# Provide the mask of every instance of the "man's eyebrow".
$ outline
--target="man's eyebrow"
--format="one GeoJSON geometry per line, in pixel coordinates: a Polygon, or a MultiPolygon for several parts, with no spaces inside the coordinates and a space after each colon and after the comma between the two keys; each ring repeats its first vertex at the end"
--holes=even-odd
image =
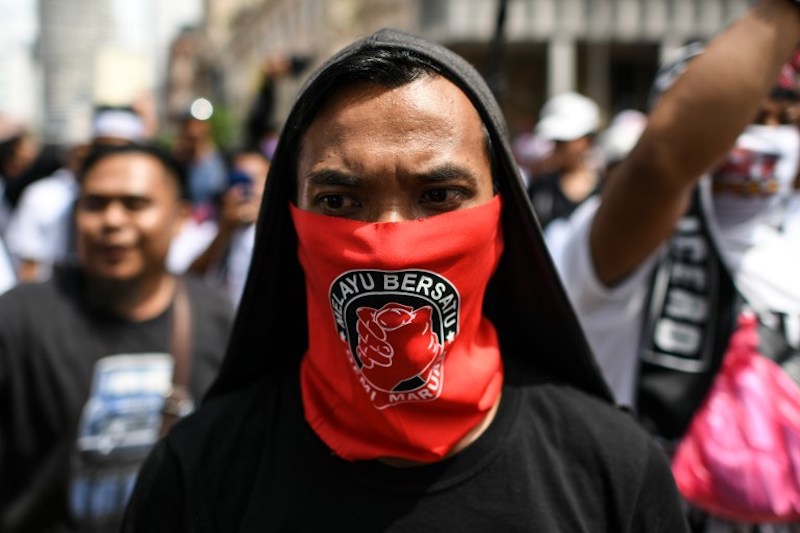
{"type": "Polygon", "coordinates": [[[458,180],[478,183],[478,177],[470,169],[456,164],[449,163],[434,168],[432,170],[420,173],[419,179],[425,181],[443,181],[458,180]]]}
{"type": "MultiPolygon", "coordinates": [[[[478,177],[468,168],[457,164],[447,163],[416,174],[419,181],[434,182],[442,182],[458,180],[473,183],[478,183],[478,177]]],[[[316,186],[336,185],[348,187],[356,187],[362,183],[362,179],[355,175],[349,174],[332,169],[323,169],[309,173],[304,179],[306,183],[316,186]]]]}
{"type": "Polygon", "coordinates": [[[355,176],[331,169],[323,169],[321,170],[312,172],[307,175],[304,179],[308,184],[317,186],[330,185],[337,185],[353,187],[361,183],[361,179],[355,176]]]}

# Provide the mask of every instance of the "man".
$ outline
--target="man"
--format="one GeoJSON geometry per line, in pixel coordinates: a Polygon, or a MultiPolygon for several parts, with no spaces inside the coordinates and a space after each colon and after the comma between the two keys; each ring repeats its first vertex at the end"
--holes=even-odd
{"type": "Polygon", "coordinates": [[[204,99],[197,99],[186,113],[179,117],[177,136],[174,153],[186,170],[187,174],[189,199],[192,205],[193,217],[200,221],[215,218],[213,206],[218,196],[226,187],[227,170],[224,157],[214,138],[211,117],[213,110],[211,103],[204,99]]]}
{"type": "Polygon", "coordinates": [[[3,195],[0,201],[0,232],[4,232],[10,216],[17,204],[23,190],[33,182],[55,172],[62,163],[61,150],[55,145],[42,145],[40,141],[26,125],[16,119],[6,115],[0,114],[0,191],[3,195]]]}
{"type": "MultiPolygon", "coordinates": [[[[673,68],[663,69],[654,86],[660,95],[639,143],[615,170],[599,201],[586,202],[571,218],[572,233],[553,254],[585,332],[618,402],[633,408],[642,424],[672,452],[685,441],[696,413],[709,402],[707,394],[727,366],[730,343],[742,300],[780,340],[789,355],[798,348],[800,253],[778,234],[781,200],[791,193],[800,147],[797,130],[775,113],[781,94],[773,91],[782,64],[790,58],[800,33],[800,11],[793,1],[758,1],[750,13],[707,47],[687,46],[673,68]]],[[[759,431],[741,431],[758,407],[772,403],[747,402],[732,419],[717,417],[714,432],[703,442],[720,444],[715,453],[706,453],[707,463],[696,468],[697,479],[711,480],[718,502],[696,499],[689,485],[678,479],[681,490],[690,502],[704,510],[691,515],[695,531],[781,531],[774,522],[795,522],[784,531],[797,530],[798,512],[783,504],[795,500],[798,488],[793,456],[797,453],[788,429],[771,427],[766,417],[754,416],[759,431]],[[771,458],[768,468],[741,449],[730,447],[743,439],[729,437],[738,430],[752,440],[755,455],[771,458]],[[768,489],[769,480],[785,472],[793,480],[776,491],[768,489]],[[776,502],[770,512],[750,506],[763,501],[776,502]]],[[[800,400],[783,398],[778,389],[755,385],[781,405],[779,411],[800,400]]],[[[735,405],[743,391],[711,404],[735,405]]]]}
{"type": "Polygon", "coordinates": [[[22,122],[5,115],[0,115],[0,194],[0,233],[4,233],[14,205],[7,196],[7,190],[12,189],[19,178],[35,162],[37,149],[37,142],[22,122]]]}
{"type": "Polygon", "coordinates": [[[145,122],[132,108],[100,106],[95,112],[92,123],[92,133],[88,143],[78,142],[68,149],[64,166],[48,177],[38,180],[25,188],[9,221],[6,235],[9,251],[14,260],[19,279],[24,282],[45,280],[51,275],[53,266],[72,259],[72,211],[77,193],[77,185],[75,174],[82,158],[91,145],[118,144],[144,141],[146,134],[145,122]]]}
{"type": "Polygon", "coordinates": [[[207,282],[225,288],[236,308],[240,300],[251,261],[255,238],[255,224],[270,163],[259,148],[241,149],[232,156],[230,184],[221,199],[218,220],[205,222],[215,227],[214,235],[208,245],[192,263],[188,271],[202,276],[207,282]]]}
{"type": "Polygon", "coordinates": [[[250,103],[250,107],[244,121],[242,133],[245,146],[259,149],[266,158],[272,159],[280,127],[275,111],[279,82],[283,79],[298,78],[313,60],[311,56],[300,54],[286,54],[280,53],[268,55],[262,62],[258,73],[260,78],[258,90],[250,103]]]}
{"type": "MultiPolygon", "coordinates": [[[[646,125],[647,116],[643,113],[632,109],[625,109],[613,117],[608,127],[599,134],[598,143],[604,163],[603,180],[611,179],[615,167],[619,164],[635,145],[646,125]]],[[[570,216],[556,218],[544,229],[544,233],[548,248],[554,258],[560,257],[561,252],[560,248],[571,233],[570,216]]],[[[592,203],[598,198],[601,189],[597,188],[593,193],[583,199],[577,204],[573,204],[570,210],[576,209],[585,202],[592,203]]]]}
{"type": "Polygon", "coordinates": [[[271,164],[258,224],[255,250],[227,358],[219,378],[197,415],[178,424],[145,465],[126,519],[125,531],[412,531],[684,531],[684,525],[665,457],[629,416],[613,407],[552,267],[511,152],[500,110],[483,80],[464,60],[436,44],[386,29],[351,46],[330,60],[306,85],[289,116],[271,164]]]}
{"type": "Polygon", "coordinates": [[[536,134],[553,145],[552,153],[547,158],[550,162],[542,173],[534,173],[529,177],[528,192],[538,219],[543,228],[547,228],[551,222],[564,220],[587,198],[600,190],[603,171],[601,158],[594,140],[600,125],[600,114],[598,105],[592,99],[574,92],[565,92],[549,99],[543,107],[539,121],[535,129],[536,134]]]}
{"type": "Polygon", "coordinates": [[[4,532],[53,531],[118,531],[120,518],[141,461],[171,419],[161,414],[186,414],[192,398],[201,398],[217,373],[232,319],[231,305],[224,294],[213,291],[196,280],[177,278],[166,271],[165,260],[172,239],[186,219],[188,209],[182,197],[182,178],[179,168],[161,149],[133,144],[99,147],[88,155],[78,175],[79,189],[75,215],[77,267],[58,269],[48,282],[19,285],[0,297],[0,480],[0,529],[4,532]]]}

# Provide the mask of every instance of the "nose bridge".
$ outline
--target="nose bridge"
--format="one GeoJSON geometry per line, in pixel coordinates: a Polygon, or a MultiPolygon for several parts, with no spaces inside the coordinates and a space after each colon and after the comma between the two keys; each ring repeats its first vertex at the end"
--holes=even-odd
{"type": "Polygon", "coordinates": [[[128,214],[127,209],[124,207],[123,202],[118,199],[112,199],[105,206],[102,213],[102,219],[104,224],[110,226],[115,226],[123,224],[127,220],[128,214]]]}
{"type": "Polygon", "coordinates": [[[411,220],[415,217],[411,209],[402,202],[396,199],[392,201],[381,202],[377,205],[375,210],[370,219],[371,222],[399,222],[411,220]]]}
{"type": "Polygon", "coordinates": [[[383,208],[377,215],[375,222],[398,222],[406,220],[403,213],[396,207],[383,208]]]}

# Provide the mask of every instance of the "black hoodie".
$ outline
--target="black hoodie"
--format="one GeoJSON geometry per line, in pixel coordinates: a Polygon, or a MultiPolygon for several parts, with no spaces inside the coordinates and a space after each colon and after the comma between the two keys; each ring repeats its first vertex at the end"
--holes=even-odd
{"type": "Polygon", "coordinates": [[[392,30],[383,30],[344,49],[330,59],[305,83],[287,120],[272,161],[262,202],[252,263],[224,364],[218,380],[210,392],[212,397],[237,388],[258,379],[284,363],[299,360],[307,348],[305,284],[297,256],[297,241],[288,210],[295,188],[295,155],[298,151],[300,121],[308,108],[315,108],[319,87],[331,82],[326,75],[330,66],[365,48],[398,48],[412,51],[437,65],[445,76],[462,89],[476,107],[491,137],[497,187],[504,200],[503,230],[506,246],[504,255],[487,293],[487,313],[498,331],[504,356],[518,359],[536,378],[564,382],[609,401],[611,395],[596,366],[574,313],[567,299],[549,255],[508,144],[508,134],[501,111],[484,80],[464,59],[445,48],[422,39],[392,30]]]}

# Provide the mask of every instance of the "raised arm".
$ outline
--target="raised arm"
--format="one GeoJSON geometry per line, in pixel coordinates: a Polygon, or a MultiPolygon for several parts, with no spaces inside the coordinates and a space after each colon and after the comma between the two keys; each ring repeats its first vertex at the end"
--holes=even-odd
{"type": "Polygon", "coordinates": [[[722,157],[749,123],[776,80],[781,66],[788,59],[800,40],[800,6],[791,0],[759,0],[749,12],[716,37],[697,58],[691,61],[687,70],[659,100],[652,112],[640,141],[616,172],[605,188],[601,205],[594,219],[590,237],[593,262],[600,281],[609,286],[618,283],[639,266],[671,233],[676,223],[688,206],[692,190],[698,179],[722,157]]]}

